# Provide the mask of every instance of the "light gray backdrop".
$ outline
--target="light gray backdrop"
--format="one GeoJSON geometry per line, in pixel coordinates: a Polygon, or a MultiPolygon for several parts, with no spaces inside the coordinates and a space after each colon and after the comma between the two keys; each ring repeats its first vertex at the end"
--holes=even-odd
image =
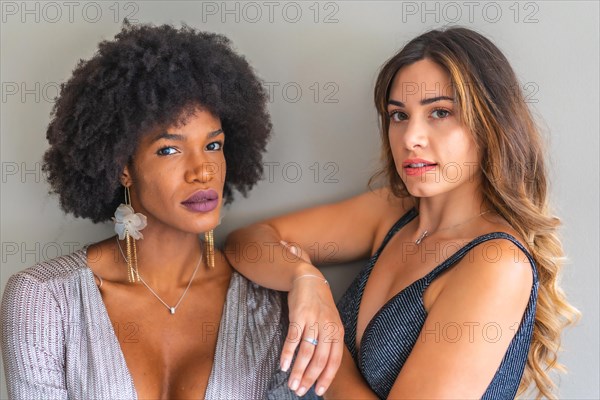
{"type": "MultiPolygon", "coordinates": [[[[556,211],[564,222],[563,237],[569,260],[562,282],[571,302],[584,313],[580,326],[565,332],[562,359],[570,371],[560,379],[561,399],[599,399],[599,388],[598,203],[599,66],[598,1],[478,2],[365,1],[247,2],[152,1],[44,2],[3,1],[1,29],[1,160],[2,170],[1,223],[2,244],[1,289],[10,275],[38,261],[65,254],[112,234],[112,227],[75,219],[60,212],[56,198],[48,196],[39,161],[46,147],[45,130],[58,85],[66,79],[80,58],[89,59],[101,39],[111,39],[119,30],[123,17],[140,22],[185,24],[227,35],[257,70],[271,94],[270,105],[275,132],[267,151],[264,179],[246,199],[238,199],[228,210],[216,237],[220,241],[232,229],[268,216],[310,205],[340,199],[365,191],[368,178],[378,164],[379,144],[376,115],[372,103],[372,90],[378,67],[409,39],[431,28],[457,23],[484,32],[504,51],[519,76],[523,90],[550,143],[552,193],[556,211]]],[[[359,268],[359,264],[324,268],[337,298],[359,268]]],[[[0,396],[6,397],[3,373],[0,396]]]]}

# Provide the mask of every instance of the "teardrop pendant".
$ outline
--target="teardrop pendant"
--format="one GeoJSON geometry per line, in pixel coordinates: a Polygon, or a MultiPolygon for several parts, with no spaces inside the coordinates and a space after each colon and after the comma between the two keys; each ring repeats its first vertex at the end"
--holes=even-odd
{"type": "Polygon", "coordinates": [[[424,238],[428,236],[429,234],[429,233],[426,229],[416,241],[415,239],[415,244],[418,245],[424,240],[424,238]]]}
{"type": "Polygon", "coordinates": [[[170,312],[171,314],[175,314],[176,309],[174,308],[176,307],[170,307],[170,312]]]}

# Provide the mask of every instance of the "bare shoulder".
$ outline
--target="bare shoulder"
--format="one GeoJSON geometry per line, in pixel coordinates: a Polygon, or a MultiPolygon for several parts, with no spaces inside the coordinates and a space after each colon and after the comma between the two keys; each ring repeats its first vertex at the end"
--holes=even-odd
{"type": "Polygon", "coordinates": [[[86,257],[87,265],[92,272],[96,277],[100,277],[104,280],[116,282],[123,282],[126,277],[121,268],[115,268],[120,261],[122,256],[116,244],[114,237],[110,237],[99,242],[92,244],[87,247],[86,257]]]}
{"type": "Polygon", "coordinates": [[[531,288],[533,272],[535,265],[531,265],[528,255],[529,251],[528,244],[520,234],[514,229],[509,224],[505,219],[496,214],[491,214],[480,227],[480,231],[475,234],[480,238],[493,234],[493,238],[487,238],[474,246],[456,266],[455,270],[457,278],[466,279],[483,279],[487,278],[495,280],[499,286],[504,285],[518,286],[519,282],[531,288]]]}
{"type": "Polygon", "coordinates": [[[388,187],[384,187],[367,191],[355,198],[356,204],[372,215],[376,219],[385,224],[390,221],[396,221],[414,206],[409,198],[400,198],[393,194],[388,187]]]}
{"type": "Polygon", "coordinates": [[[457,264],[448,281],[444,290],[451,290],[462,291],[482,299],[496,297],[501,300],[504,306],[517,309],[522,311],[529,297],[533,283],[533,270],[536,266],[531,264],[523,250],[512,241],[506,238],[495,238],[483,242],[473,247],[465,257],[457,264]]]}

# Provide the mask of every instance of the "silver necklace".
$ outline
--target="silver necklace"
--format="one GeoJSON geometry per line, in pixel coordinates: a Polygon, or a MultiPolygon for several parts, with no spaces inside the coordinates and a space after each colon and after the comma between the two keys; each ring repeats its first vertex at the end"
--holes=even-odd
{"type": "MultiPolygon", "coordinates": [[[[188,291],[201,263],[202,257],[202,252],[200,257],[188,284],[186,288],[181,296],[175,306],[170,306],[143,280],[142,275],[138,273],[140,280],[149,291],[169,310],[171,315],[173,315],[185,296],[188,291]]],[[[117,236],[116,240],[123,259],[127,262],[127,260],[119,241],[117,236]]]]}
{"type": "Polygon", "coordinates": [[[452,229],[467,223],[468,222],[481,216],[492,211],[493,210],[488,210],[481,213],[462,222],[445,228],[440,229],[430,232],[427,229],[423,231],[421,235],[416,239],[414,243],[418,245],[427,237],[434,233],[447,230],[452,229]]]}

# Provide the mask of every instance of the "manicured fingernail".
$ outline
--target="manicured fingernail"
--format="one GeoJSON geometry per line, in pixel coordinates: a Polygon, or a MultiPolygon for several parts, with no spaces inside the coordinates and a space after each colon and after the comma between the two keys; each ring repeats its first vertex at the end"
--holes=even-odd
{"type": "Polygon", "coordinates": [[[297,391],[297,395],[299,396],[303,396],[306,392],[307,390],[304,386],[302,387],[297,391]]]}
{"type": "Polygon", "coordinates": [[[325,390],[326,389],[322,386],[321,386],[317,388],[316,393],[318,396],[322,396],[324,394],[325,390]]]}
{"type": "Polygon", "coordinates": [[[298,388],[299,384],[300,383],[298,379],[294,379],[291,383],[290,385],[290,389],[294,391],[298,388]]]}
{"type": "Polygon", "coordinates": [[[290,365],[290,360],[288,359],[284,359],[282,364],[281,366],[281,370],[285,372],[289,369],[290,365]]]}
{"type": "Polygon", "coordinates": [[[297,256],[298,254],[299,253],[297,248],[295,248],[297,247],[293,245],[289,247],[289,249],[292,254],[297,256]]]}

